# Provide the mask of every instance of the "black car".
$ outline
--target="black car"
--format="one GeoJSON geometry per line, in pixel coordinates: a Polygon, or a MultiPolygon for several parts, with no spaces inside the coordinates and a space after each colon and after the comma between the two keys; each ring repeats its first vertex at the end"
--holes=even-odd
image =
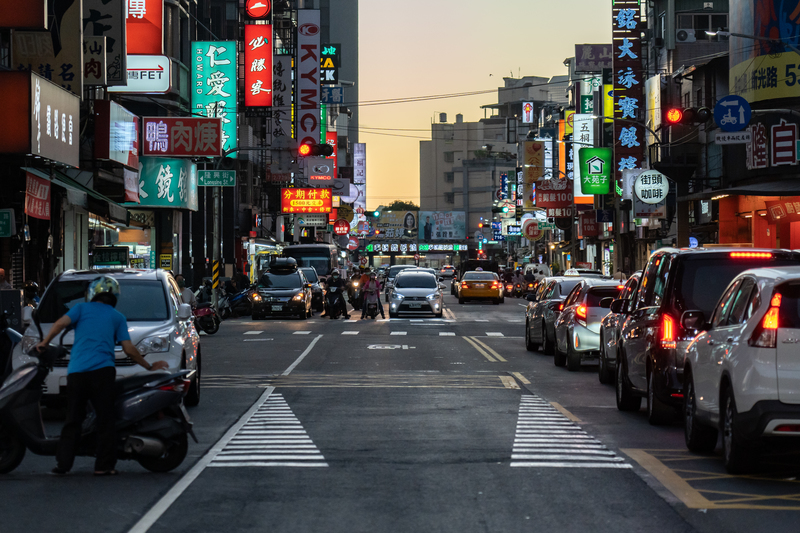
{"type": "Polygon", "coordinates": [[[702,310],[706,317],[711,315],[724,290],[739,273],[752,268],[800,265],[800,253],[784,250],[739,248],[683,249],[665,248],[654,252],[644,270],[638,289],[631,299],[618,299],[611,303],[611,312],[624,314],[620,318],[616,373],[616,401],[619,410],[635,411],[640,408],[642,397],[646,397],[648,419],[651,424],[666,423],[683,405],[683,375],[686,349],[698,332],[684,330],[681,325],[682,313],[691,310],[702,310]]]}
{"type": "Polygon", "coordinates": [[[305,276],[308,281],[312,285],[311,289],[312,295],[312,308],[317,311],[322,311],[324,308],[324,293],[320,283],[321,281],[314,267],[301,267],[299,269],[305,276]]]}
{"type": "Polygon", "coordinates": [[[302,321],[312,315],[312,285],[302,272],[297,267],[296,261],[291,258],[281,258],[272,263],[269,269],[259,278],[252,300],[253,304],[252,319],[261,319],[271,316],[298,316],[302,321]]]}

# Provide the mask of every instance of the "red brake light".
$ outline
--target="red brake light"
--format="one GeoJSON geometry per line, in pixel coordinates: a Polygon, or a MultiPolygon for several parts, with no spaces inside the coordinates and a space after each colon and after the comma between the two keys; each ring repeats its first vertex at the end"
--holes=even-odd
{"type": "Polygon", "coordinates": [[[464,282],[461,283],[461,288],[463,289],[467,289],[469,288],[468,284],[467,284],[464,282]]]}
{"type": "Polygon", "coordinates": [[[587,315],[587,307],[584,305],[582,305],[578,307],[576,311],[576,315],[581,318],[586,319],[587,315]]]}
{"type": "Polygon", "coordinates": [[[676,337],[676,324],[674,318],[668,315],[664,315],[662,319],[661,332],[661,344],[662,348],[673,349],[677,347],[676,337]]]}
{"type": "Polygon", "coordinates": [[[773,256],[773,254],[768,252],[731,252],[730,255],[731,258],[766,259],[771,259],[773,256]]]}
{"type": "Polygon", "coordinates": [[[776,293],[773,297],[770,304],[771,307],[780,307],[782,299],[782,295],[780,293],[776,293]]]}
{"type": "Polygon", "coordinates": [[[762,323],[762,327],[766,330],[778,330],[778,321],[779,307],[771,307],[764,317],[762,323]]]}
{"type": "Polygon", "coordinates": [[[560,303],[558,309],[560,311],[562,311],[564,307],[564,303],[560,303]]]}
{"type": "Polygon", "coordinates": [[[781,294],[777,293],[771,298],[770,307],[759,325],[755,330],[749,342],[750,346],[769,348],[776,348],[777,344],[777,330],[779,326],[779,308],[782,298],[781,294]]]}
{"type": "Polygon", "coordinates": [[[624,287],[624,285],[619,285],[618,284],[617,289],[622,290],[624,287]]]}

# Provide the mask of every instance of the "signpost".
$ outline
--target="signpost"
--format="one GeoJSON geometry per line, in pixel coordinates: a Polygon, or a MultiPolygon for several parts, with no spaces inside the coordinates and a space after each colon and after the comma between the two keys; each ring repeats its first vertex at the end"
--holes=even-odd
{"type": "Polygon", "coordinates": [[[714,109],[714,118],[716,123],[723,131],[730,132],[742,131],[749,123],[752,115],[750,104],[743,97],[736,95],[728,95],[719,100],[714,109]]]}
{"type": "Polygon", "coordinates": [[[232,187],[236,185],[236,170],[198,170],[198,186],[228,187],[232,187]]]}

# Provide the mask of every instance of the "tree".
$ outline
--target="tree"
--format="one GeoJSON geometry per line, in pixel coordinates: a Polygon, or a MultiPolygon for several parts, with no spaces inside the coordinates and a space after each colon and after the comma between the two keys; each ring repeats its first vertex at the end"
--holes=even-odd
{"type": "Polygon", "coordinates": [[[385,211],[400,211],[404,210],[407,211],[419,210],[420,208],[418,205],[412,202],[408,202],[399,200],[395,200],[385,207],[385,211]]]}

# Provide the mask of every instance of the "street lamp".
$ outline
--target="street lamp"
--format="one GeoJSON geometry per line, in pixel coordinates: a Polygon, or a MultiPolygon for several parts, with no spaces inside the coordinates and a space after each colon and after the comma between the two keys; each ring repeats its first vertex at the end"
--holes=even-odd
{"type": "Polygon", "coordinates": [[[789,48],[796,53],[800,54],[800,49],[789,43],[782,40],[759,36],[738,33],[719,30],[716,31],[706,31],[706,34],[712,36],[735,37],[779,43],[789,48]]]}

